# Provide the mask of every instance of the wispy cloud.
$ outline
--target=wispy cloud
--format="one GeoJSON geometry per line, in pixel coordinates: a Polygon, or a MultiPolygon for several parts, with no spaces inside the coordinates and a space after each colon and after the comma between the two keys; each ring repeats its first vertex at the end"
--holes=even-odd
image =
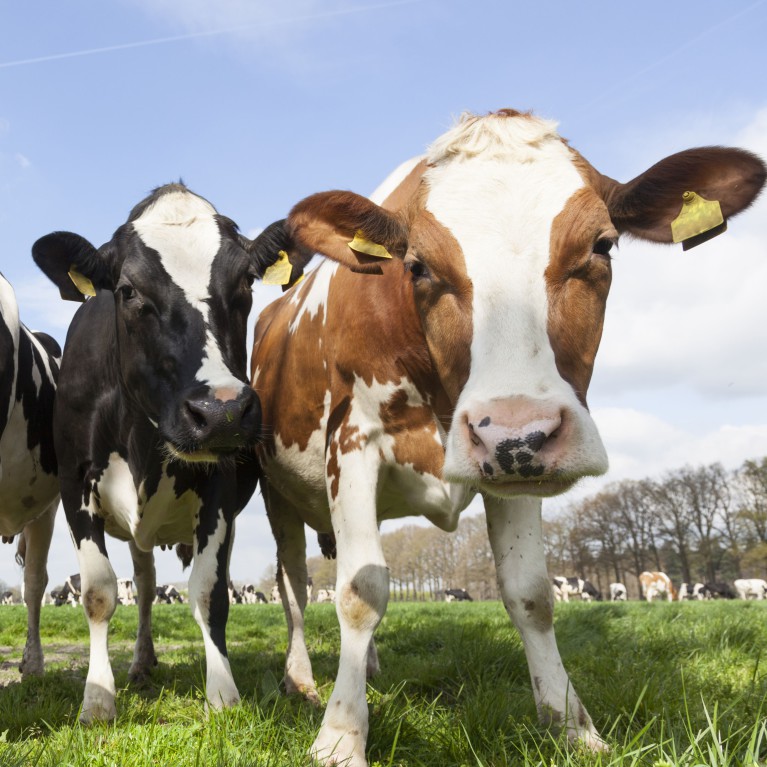
{"type": "Polygon", "coordinates": [[[391,1],[293,16],[286,18],[274,18],[262,19],[256,22],[209,30],[192,31],[182,34],[126,43],[41,56],[4,62],[0,62],[0,69],[5,69],[115,52],[120,51],[168,44],[195,39],[217,37],[252,31],[261,31],[266,27],[296,24],[388,9],[425,2],[427,0],[391,0],[391,1]]]}

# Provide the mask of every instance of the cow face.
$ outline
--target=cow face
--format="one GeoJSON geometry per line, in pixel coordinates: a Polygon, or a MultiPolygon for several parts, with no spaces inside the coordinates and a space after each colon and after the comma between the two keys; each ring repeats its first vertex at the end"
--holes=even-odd
{"type": "Polygon", "coordinates": [[[606,453],[587,407],[587,392],[600,339],[611,274],[611,253],[622,231],[652,241],[671,242],[671,221],[679,214],[687,189],[719,202],[726,217],[749,205],[764,183],[765,165],[745,151],[720,149],[694,150],[670,157],[625,186],[599,174],[558,136],[552,123],[510,111],[483,117],[468,117],[431,147],[415,192],[389,210],[352,193],[332,192],[311,196],[293,208],[286,225],[299,261],[315,250],[358,271],[376,271],[375,259],[354,246],[354,236],[383,246],[401,262],[402,280],[409,285],[430,354],[453,409],[446,444],[444,477],[499,496],[557,494],[585,475],[598,475],[607,469],[606,453]]]}
{"type": "Polygon", "coordinates": [[[111,241],[97,250],[77,234],[55,233],[39,240],[32,249],[36,262],[59,286],[63,297],[82,300],[67,272],[74,269],[89,280],[98,292],[96,301],[111,302],[119,375],[127,401],[157,427],[169,455],[185,461],[214,461],[255,438],[261,422],[258,399],[246,382],[246,323],[251,304],[251,282],[264,271],[247,250],[249,243],[239,236],[232,221],[218,215],[210,203],[177,183],[160,188],[132,210],[127,223],[118,229],[111,241]]]}

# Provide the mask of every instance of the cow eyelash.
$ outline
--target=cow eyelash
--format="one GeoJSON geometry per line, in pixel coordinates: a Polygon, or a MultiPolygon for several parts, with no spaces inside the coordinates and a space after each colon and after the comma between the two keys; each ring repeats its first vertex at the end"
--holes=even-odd
{"type": "Polygon", "coordinates": [[[609,238],[600,238],[594,245],[592,249],[593,253],[607,259],[612,259],[613,257],[611,252],[613,248],[617,246],[617,241],[609,238]]]}

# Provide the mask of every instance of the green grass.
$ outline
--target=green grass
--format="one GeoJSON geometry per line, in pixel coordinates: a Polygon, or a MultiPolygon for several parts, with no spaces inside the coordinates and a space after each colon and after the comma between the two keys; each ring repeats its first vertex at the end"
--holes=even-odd
{"type": "MultiPolygon", "coordinates": [[[[537,724],[526,661],[519,637],[499,604],[392,604],[377,634],[382,671],[367,689],[371,714],[368,759],[383,766],[502,767],[509,765],[645,765],[649,767],[713,765],[764,765],[767,761],[767,663],[761,648],[767,648],[767,603],[719,602],[688,604],[559,604],[556,613],[557,635],[564,662],[581,697],[612,750],[599,756],[571,747],[537,724]]],[[[0,695],[0,765],[57,766],[209,765],[278,767],[306,764],[304,756],[320,724],[322,711],[279,692],[286,638],[281,606],[233,606],[228,629],[230,660],[244,702],[232,710],[207,716],[203,709],[204,656],[198,630],[186,605],[155,607],[155,636],[160,663],[148,685],[137,690],[126,682],[137,618],[135,608],[119,607],[111,626],[111,653],[118,691],[116,723],[86,728],[76,723],[87,665],[87,627],[80,609],[45,607],[41,624],[48,658],[46,677],[21,683],[16,670],[26,625],[24,607],[0,607],[0,646],[5,648],[0,695]]],[[[313,604],[306,613],[315,676],[325,702],[336,671],[339,636],[334,607],[313,604]]]]}

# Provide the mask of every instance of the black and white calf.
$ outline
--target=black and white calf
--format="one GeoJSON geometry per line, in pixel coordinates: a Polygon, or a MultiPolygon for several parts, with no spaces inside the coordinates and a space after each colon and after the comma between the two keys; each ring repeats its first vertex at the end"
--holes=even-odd
{"type": "Polygon", "coordinates": [[[139,602],[139,630],[130,676],[144,677],[156,662],[151,635],[151,606],[156,594],[153,546],[181,543],[193,545],[193,562],[189,585],[191,608],[203,634],[207,663],[207,699],[217,709],[239,701],[227,654],[225,632],[229,608],[227,587],[234,518],[254,491],[257,473],[252,452],[242,449],[256,440],[260,430],[260,405],[246,378],[246,320],[252,304],[251,285],[269,264],[258,261],[232,221],[218,214],[210,203],[177,183],[159,188],[137,205],[109,242],[97,249],[77,233],[56,232],[39,239],[32,248],[35,261],[58,287],[64,299],[83,301],[83,292],[92,294],[72,320],[64,349],[54,423],[63,505],[77,551],[82,579],[82,599],[90,630],[90,661],[81,716],[82,721],[113,719],[116,713],[114,680],[107,652],[107,629],[117,601],[116,578],[106,552],[105,532],[130,542],[139,602]]]}
{"type": "Polygon", "coordinates": [[[43,674],[43,654],[39,632],[40,609],[48,580],[46,565],[54,524],[55,512],[59,502],[59,489],[52,431],[53,406],[61,352],[56,342],[44,333],[32,332],[21,323],[15,294],[9,282],[0,273],[0,535],[9,542],[19,534],[16,559],[24,568],[24,595],[28,611],[27,638],[20,670],[24,676],[43,674]]]}

